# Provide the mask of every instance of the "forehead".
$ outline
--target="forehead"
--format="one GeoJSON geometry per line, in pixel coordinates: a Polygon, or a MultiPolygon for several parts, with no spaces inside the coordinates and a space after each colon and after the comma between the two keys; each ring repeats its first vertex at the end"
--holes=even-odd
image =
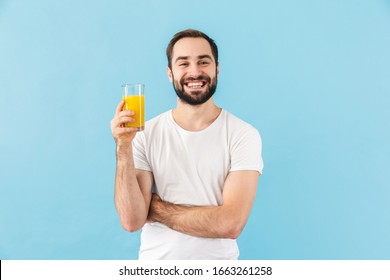
{"type": "Polygon", "coordinates": [[[173,52],[172,56],[173,60],[174,61],[176,57],[182,56],[197,57],[201,55],[209,55],[213,58],[211,48],[207,40],[203,38],[183,38],[176,42],[176,43],[173,48],[173,52]]]}

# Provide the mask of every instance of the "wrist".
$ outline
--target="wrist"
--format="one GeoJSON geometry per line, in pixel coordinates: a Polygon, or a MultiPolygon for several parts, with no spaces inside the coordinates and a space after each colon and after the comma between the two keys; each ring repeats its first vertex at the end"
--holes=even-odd
{"type": "Polygon", "coordinates": [[[116,156],[118,161],[128,161],[132,159],[132,147],[131,143],[129,144],[121,143],[117,143],[116,148],[116,156]]]}
{"type": "Polygon", "coordinates": [[[157,194],[153,194],[152,199],[150,204],[149,215],[150,220],[154,221],[155,222],[162,222],[162,221],[164,218],[164,206],[165,204],[157,194]]]}

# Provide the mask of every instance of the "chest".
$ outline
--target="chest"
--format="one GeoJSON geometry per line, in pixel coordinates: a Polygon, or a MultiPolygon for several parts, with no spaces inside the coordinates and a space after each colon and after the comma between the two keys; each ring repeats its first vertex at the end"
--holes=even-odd
{"type": "Polygon", "coordinates": [[[193,204],[204,205],[217,204],[221,202],[221,197],[225,179],[230,169],[230,153],[227,140],[222,130],[211,133],[203,134],[181,133],[174,131],[154,137],[149,144],[150,149],[147,156],[152,169],[157,189],[165,199],[175,203],[186,203],[193,204]]]}

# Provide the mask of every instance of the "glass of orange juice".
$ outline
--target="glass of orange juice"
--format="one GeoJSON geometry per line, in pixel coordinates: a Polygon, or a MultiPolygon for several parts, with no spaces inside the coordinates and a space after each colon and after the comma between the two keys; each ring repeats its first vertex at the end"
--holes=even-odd
{"type": "Polygon", "coordinates": [[[125,103],[122,110],[131,110],[135,112],[134,119],[135,117],[135,122],[129,122],[124,125],[127,127],[135,127],[139,131],[144,130],[144,120],[145,116],[144,109],[144,84],[122,84],[123,92],[123,99],[125,103]]]}

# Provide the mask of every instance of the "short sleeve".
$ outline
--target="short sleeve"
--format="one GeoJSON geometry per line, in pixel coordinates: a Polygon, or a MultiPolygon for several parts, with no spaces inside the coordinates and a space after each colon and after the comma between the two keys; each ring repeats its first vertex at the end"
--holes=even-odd
{"type": "Polygon", "coordinates": [[[263,170],[262,147],[262,140],[258,130],[249,125],[244,127],[238,132],[233,136],[231,146],[231,166],[230,171],[249,170],[257,170],[261,176],[263,170]]]}
{"type": "Polygon", "coordinates": [[[146,143],[144,132],[138,132],[135,137],[133,141],[133,150],[134,164],[136,169],[139,169],[148,171],[152,171],[152,169],[147,158],[146,143]]]}

